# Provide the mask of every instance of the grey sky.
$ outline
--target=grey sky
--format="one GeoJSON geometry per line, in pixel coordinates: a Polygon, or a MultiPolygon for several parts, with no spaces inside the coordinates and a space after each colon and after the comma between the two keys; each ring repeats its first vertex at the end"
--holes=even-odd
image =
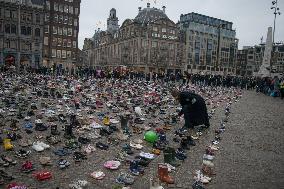
{"type": "MultiPolygon", "coordinates": [[[[259,44],[262,36],[266,39],[266,33],[269,26],[273,27],[273,10],[270,9],[272,0],[158,0],[154,5],[154,1],[146,0],[82,0],[81,7],[79,42],[79,48],[83,48],[83,42],[85,38],[89,38],[93,36],[95,29],[99,28],[104,29],[106,28],[106,22],[111,8],[115,8],[117,10],[117,14],[120,26],[126,18],[134,19],[138,12],[138,6],[146,7],[146,2],[151,1],[151,7],[161,8],[164,4],[166,7],[166,15],[175,22],[179,21],[180,14],[186,14],[192,12],[194,12],[221,19],[233,22],[233,28],[236,29],[237,37],[239,40],[239,49],[243,46],[259,44]]],[[[282,14],[277,17],[276,28],[275,41],[284,41],[284,0],[278,0],[278,5],[282,14]]]]}

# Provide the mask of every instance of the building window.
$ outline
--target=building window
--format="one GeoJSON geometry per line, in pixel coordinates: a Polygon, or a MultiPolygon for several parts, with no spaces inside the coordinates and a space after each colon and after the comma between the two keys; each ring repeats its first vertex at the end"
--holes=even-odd
{"type": "Polygon", "coordinates": [[[4,44],[4,48],[10,48],[10,40],[7,39],[4,44]]]}
{"type": "Polygon", "coordinates": [[[152,47],[155,47],[153,48],[157,47],[157,42],[155,41],[152,42],[152,47]]]}
{"type": "Polygon", "coordinates": [[[16,34],[17,32],[16,25],[12,24],[11,27],[11,32],[12,34],[16,34]]]}
{"type": "Polygon", "coordinates": [[[68,23],[71,27],[73,24],[73,18],[71,17],[69,17],[68,23]]]}
{"type": "Polygon", "coordinates": [[[10,24],[6,24],[5,27],[5,33],[11,33],[11,31],[10,24]]]}
{"type": "Polygon", "coordinates": [[[67,42],[67,47],[71,48],[72,46],[71,39],[68,39],[67,42]]]}
{"type": "Polygon", "coordinates": [[[41,33],[39,28],[36,28],[35,31],[35,35],[36,37],[40,37],[40,33],[41,33]]]}
{"type": "Polygon", "coordinates": [[[67,13],[69,12],[69,7],[70,6],[66,5],[64,7],[64,12],[67,13]]]}
{"type": "Polygon", "coordinates": [[[64,24],[68,24],[68,16],[64,16],[64,24]]]}
{"type": "Polygon", "coordinates": [[[32,32],[31,27],[27,27],[26,30],[26,35],[31,35],[31,30],[32,32]]]}
{"type": "Polygon", "coordinates": [[[61,50],[57,50],[57,58],[61,58],[61,50]]]}
{"type": "Polygon", "coordinates": [[[56,49],[52,49],[52,57],[56,57],[56,49]]]}
{"type": "Polygon", "coordinates": [[[49,22],[50,18],[50,17],[49,13],[46,13],[45,16],[45,22],[49,22]]]}
{"type": "Polygon", "coordinates": [[[76,38],[77,38],[77,30],[74,30],[73,37],[76,38]]]}
{"type": "Polygon", "coordinates": [[[59,15],[58,18],[58,23],[63,23],[63,15],[59,15]]]}
{"type": "Polygon", "coordinates": [[[66,36],[67,36],[67,28],[65,27],[63,27],[63,35],[66,36]]]}
{"type": "Polygon", "coordinates": [[[79,8],[75,8],[75,15],[78,15],[79,13],[79,8]]]}
{"type": "Polygon", "coordinates": [[[45,25],[44,27],[44,31],[47,35],[49,32],[49,25],[45,25]]]}
{"type": "Polygon", "coordinates": [[[46,1],[46,6],[47,10],[50,10],[50,2],[48,1],[46,1]]]}
{"type": "Polygon", "coordinates": [[[58,11],[58,4],[56,3],[54,3],[54,11],[58,11]]]}
{"type": "Polygon", "coordinates": [[[153,31],[158,31],[158,27],[154,26],[153,29],[153,31]]]}
{"type": "Polygon", "coordinates": [[[21,33],[22,35],[26,35],[26,27],[25,26],[21,26],[21,33]]]}
{"type": "Polygon", "coordinates": [[[62,58],[64,58],[65,59],[67,55],[66,52],[66,50],[62,50],[62,58]]]}
{"type": "Polygon", "coordinates": [[[44,45],[48,45],[49,41],[48,42],[49,38],[48,37],[44,37],[44,45]]]}
{"type": "Polygon", "coordinates": [[[66,47],[67,47],[67,39],[63,39],[63,45],[61,46],[66,47]]]}
{"type": "Polygon", "coordinates": [[[71,58],[71,51],[67,51],[67,58],[71,58]]]}
{"type": "Polygon", "coordinates": [[[61,3],[59,6],[59,11],[62,12],[63,12],[63,5],[61,3]]]}
{"type": "Polygon", "coordinates": [[[37,14],[35,15],[36,19],[36,23],[40,23],[40,14],[37,14]]]}
{"type": "Polygon", "coordinates": [[[52,46],[57,46],[57,38],[54,37],[52,40],[52,46]]]}
{"type": "Polygon", "coordinates": [[[68,36],[72,36],[72,28],[68,28],[68,36]]]}
{"type": "Polygon", "coordinates": [[[53,26],[53,34],[57,34],[57,27],[55,26],[53,26]]]}
{"type": "Polygon", "coordinates": [[[74,26],[76,26],[77,28],[78,24],[78,19],[74,19],[74,26]]]}
{"type": "Polygon", "coordinates": [[[162,28],[162,32],[165,33],[167,32],[167,29],[166,28],[162,28]]]}
{"type": "Polygon", "coordinates": [[[58,15],[56,14],[54,14],[54,22],[56,22],[57,24],[58,20],[58,15]]]}
{"type": "Polygon", "coordinates": [[[62,38],[58,38],[57,45],[57,46],[61,46],[62,44],[62,38]]]}
{"type": "Polygon", "coordinates": [[[69,6],[69,13],[72,14],[73,14],[73,6],[69,6]]]}
{"type": "Polygon", "coordinates": [[[60,27],[58,27],[58,35],[62,35],[62,28],[60,27]]]}
{"type": "Polygon", "coordinates": [[[73,41],[73,48],[77,48],[77,42],[75,41],[73,41]]]}

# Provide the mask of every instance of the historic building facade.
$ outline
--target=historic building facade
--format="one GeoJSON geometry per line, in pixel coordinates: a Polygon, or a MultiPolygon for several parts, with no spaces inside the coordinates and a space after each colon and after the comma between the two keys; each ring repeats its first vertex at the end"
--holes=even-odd
{"type": "Polygon", "coordinates": [[[78,56],[78,40],[79,24],[80,6],[81,0],[46,0],[45,9],[46,10],[45,15],[44,37],[43,58],[43,65],[47,67],[55,66],[58,68],[63,68],[69,70],[75,67],[77,62],[78,56]]]}
{"type": "Polygon", "coordinates": [[[165,12],[165,6],[162,10],[155,8],[151,8],[149,3],[147,3],[147,7],[143,9],[139,7],[137,16],[133,19],[126,19],[120,27],[118,25],[118,20],[115,9],[111,9],[109,17],[107,21],[108,25],[106,31],[97,30],[93,37],[85,40],[84,44],[83,51],[87,52],[89,61],[89,66],[93,68],[113,69],[119,66],[127,66],[130,70],[149,73],[150,72],[180,72],[184,67],[184,51],[184,41],[183,36],[179,31],[178,25],[176,24],[168,18],[165,12]]]}
{"type": "Polygon", "coordinates": [[[43,29],[44,21],[44,0],[23,0],[19,1],[15,0],[0,0],[0,66],[13,66],[18,70],[21,68],[29,67],[36,68],[40,67],[42,62],[43,29]]]}
{"type": "Polygon", "coordinates": [[[195,13],[188,13],[190,14],[180,15],[180,29],[186,33],[186,68],[188,72],[193,73],[197,73],[201,72],[206,73],[219,74],[223,75],[230,74],[235,74],[236,58],[238,46],[238,41],[236,38],[236,31],[232,29],[233,23],[219,19],[195,13]]]}
{"type": "MultiPolygon", "coordinates": [[[[262,63],[265,49],[265,44],[261,44],[259,45],[242,47],[244,48],[242,50],[238,50],[237,57],[237,74],[239,74],[243,76],[252,76],[257,75],[257,74],[262,63]]],[[[284,44],[282,43],[277,43],[273,45],[272,57],[271,62],[271,71],[272,75],[279,74],[284,74],[284,44]]]]}

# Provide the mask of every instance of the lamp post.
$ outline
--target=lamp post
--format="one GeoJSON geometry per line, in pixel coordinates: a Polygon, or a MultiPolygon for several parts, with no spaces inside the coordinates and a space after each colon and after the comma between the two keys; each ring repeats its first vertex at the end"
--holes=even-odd
{"type": "Polygon", "coordinates": [[[21,1],[19,0],[17,0],[16,5],[17,3],[18,9],[18,24],[17,22],[18,26],[18,41],[17,39],[18,45],[17,59],[16,68],[16,72],[19,73],[20,64],[21,52],[20,54],[21,48],[21,44],[20,39],[21,41],[21,35],[20,37],[21,33],[21,1]]]}
{"type": "Polygon", "coordinates": [[[275,11],[273,12],[274,16],[274,21],[273,36],[273,43],[274,45],[275,36],[276,22],[277,15],[281,15],[280,8],[279,10],[278,4],[278,0],[274,0],[273,2],[272,0],[272,5],[271,9],[272,9],[275,11]]]}
{"type": "Polygon", "coordinates": [[[217,67],[220,66],[220,48],[221,34],[221,29],[225,27],[227,25],[225,24],[222,24],[218,25],[218,36],[217,51],[217,63],[215,63],[215,73],[216,71],[217,67]]]}
{"type": "Polygon", "coordinates": [[[272,66],[274,61],[273,62],[274,56],[274,48],[275,38],[276,22],[277,15],[281,15],[280,8],[279,10],[278,4],[278,0],[274,0],[272,1],[272,5],[271,9],[275,11],[273,12],[274,16],[274,21],[273,34],[272,49],[272,53],[270,65],[270,71],[272,70],[272,66]]]}

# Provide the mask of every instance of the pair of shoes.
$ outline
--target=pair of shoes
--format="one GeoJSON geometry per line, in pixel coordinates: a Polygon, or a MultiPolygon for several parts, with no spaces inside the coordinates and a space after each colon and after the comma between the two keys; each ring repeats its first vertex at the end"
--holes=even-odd
{"type": "Polygon", "coordinates": [[[35,167],[34,169],[33,165],[31,161],[26,161],[26,162],[22,164],[21,171],[25,173],[28,173],[35,170],[35,167]]]}
{"type": "Polygon", "coordinates": [[[131,185],[133,184],[135,180],[133,179],[135,178],[130,175],[126,173],[120,173],[118,177],[116,179],[116,183],[127,185],[131,185]]]}
{"type": "Polygon", "coordinates": [[[139,161],[133,160],[135,161],[130,162],[130,168],[129,169],[132,174],[136,176],[137,176],[144,173],[144,169],[141,168],[139,164],[139,161]]]}
{"type": "Polygon", "coordinates": [[[23,149],[21,149],[15,152],[16,157],[22,158],[26,158],[31,152],[32,151],[27,151],[23,149]]]}
{"type": "Polygon", "coordinates": [[[42,142],[36,141],[38,142],[34,142],[32,147],[35,151],[40,152],[45,151],[43,150],[47,149],[51,147],[49,145],[42,142]]]}
{"type": "Polygon", "coordinates": [[[70,164],[67,160],[63,159],[60,159],[57,163],[60,169],[63,169],[70,166],[70,164]]]}
{"type": "Polygon", "coordinates": [[[84,154],[81,152],[74,152],[73,157],[76,162],[79,162],[83,160],[86,160],[87,158],[86,154],[84,154]]]}

